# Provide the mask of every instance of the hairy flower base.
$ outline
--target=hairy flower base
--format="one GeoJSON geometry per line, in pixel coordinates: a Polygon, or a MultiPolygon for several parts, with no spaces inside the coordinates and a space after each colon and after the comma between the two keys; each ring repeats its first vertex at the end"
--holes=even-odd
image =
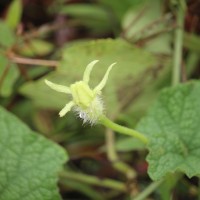
{"type": "Polygon", "coordinates": [[[76,105],[73,109],[77,115],[77,116],[83,120],[83,123],[90,123],[92,125],[96,124],[99,119],[99,117],[103,114],[104,108],[103,102],[100,96],[97,96],[91,103],[89,107],[86,109],[82,109],[81,107],[77,106],[76,105]]]}

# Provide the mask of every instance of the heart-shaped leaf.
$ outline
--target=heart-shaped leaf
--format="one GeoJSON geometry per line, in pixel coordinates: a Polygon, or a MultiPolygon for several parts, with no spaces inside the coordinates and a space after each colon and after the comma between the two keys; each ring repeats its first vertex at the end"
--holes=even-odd
{"type": "Polygon", "coordinates": [[[0,200],[61,200],[56,184],[58,177],[58,171],[60,170],[61,166],[67,159],[66,152],[62,148],[38,134],[32,131],[24,124],[17,119],[17,118],[0,107],[0,178],[1,182],[0,187],[0,200]]]}
{"type": "Polygon", "coordinates": [[[157,101],[148,114],[138,125],[137,129],[146,134],[150,138],[149,151],[149,155],[146,157],[149,164],[149,169],[148,169],[150,177],[155,180],[160,179],[168,173],[173,173],[176,171],[180,171],[184,173],[189,177],[195,176],[200,174],[200,131],[199,127],[200,121],[200,82],[193,82],[162,90],[160,95],[157,101]]]}

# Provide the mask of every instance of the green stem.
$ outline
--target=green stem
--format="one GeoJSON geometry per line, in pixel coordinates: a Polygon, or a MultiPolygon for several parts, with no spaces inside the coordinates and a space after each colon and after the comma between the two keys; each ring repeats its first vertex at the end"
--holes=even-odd
{"type": "MultiPolygon", "coordinates": [[[[127,180],[126,182],[132,183],[135,178],[136,178],[137,174],[133,167],[130,166],[124,162],[120,160],[115,149],[115,133],[109,128],[107,128],[106,133],[106,140],[107,154],[109,161],[111,161],[113,168],[119,172],[120,172],[125,175],[127,180]]],[[[131,193],[131,191],[128,192],[131,193]]]]}
{"type": "Polygon", "coordinates": [[[174,86],[181,82],[181,71],[182,53],[183,40],[184,26],[185,6],[185,1],[183,0],[179,0],[178,9],[177,7],[176,17],[177,27],[175,31],[174,44],[174,49],[173,66],[172,83],[174,86]]]}
{"type": "Polygon", "coordinates": [[[129,165],[124,162],[120,160],[119,159],[117,154],[115,150],[115,136],[112,130],[110,129],[109,128],[106,132],[106,141],[107,153],[108,159],[112,162],[112,166],[117,170],[122,173],[125,174],[126,178],[130,180],[134,179],[136,176],[137,175],[133,168],[129,166],[129,165]]]}
{"type": "Polygon", "coordinates": [[[199,186],[198,187],[198,192],[197,190],[198,194],[198,200],[200,200],[200,177],[197,179],[199,179],[198,182],[199,186]]]}
{"type": "Polygon", "coordinates": [[[147,198],[145,197],[148,197],[156,188],[160,186],[163,181],[164,180],[162,180],[155,182],[151,183],[148,187],[137,196],[133,199],[136,200],[143,200],[147,198]]]}
{"type": "Polygon", "coordinates": [[[88,175],[76,172],[70,171],[71,170],[66,170],[60,173],[61,178],[64,178],[74,180],[76,181],[85,183],[98,186],[104,187],[120,191],[125,192],[127,191],[125,184],[119,181],[117,181],[110,179],[101,179],[95,176],[88,175]]]}
{"type": "Polygon", "coordinates": [[[111,128],[111,129],[120,133],[134,137],[138,139],[147,145],[148,141],[147,137],[146,137],[137,131],[123,126],[117,124],[108,119],[106,116],[102,115],[99,120],[101,124],[109,128],[111,128]]]}
{"type": "Polygon", "coordinates": [[[118,160],[118,158],[117,154],[115,150],[115,144],[114,146],[115,141],[115,137],[114,133],[111,129],[107,129],[106,132],[106,143],[107,153],[108,159],[112,162],[116,162],[114,161],[118,160]]]}

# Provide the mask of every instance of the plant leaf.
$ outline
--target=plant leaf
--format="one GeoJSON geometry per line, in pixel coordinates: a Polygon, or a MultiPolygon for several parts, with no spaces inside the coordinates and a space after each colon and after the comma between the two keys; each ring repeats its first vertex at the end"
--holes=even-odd
{"type": "Polygon", "coordinates": [[[8,10],[6,17],[6,23],[12,28],[16,28],[19,23],[21,19],[22,13],[22,1],[20,0],[14,0],[11,4],[8,10]]]}
{"type": "Polygon", "coordinates": [[[177,171],[184,172],[189,177],[195,176],[200,174],[200,131],[199,127],[200,121],[200,82],[192,82],[190,83],[176,86],[176,87],[165,89],[161,92],[158,99],[146,117],[144,117],[138,125],[137,129],[146,134],[150,138],[149,150],[149,154],[146,159],[149,163],[149,167],[148,171],[151,178],[155,180],[160,179],[168,173],[173,173],[177,171]]]}
{"type": "Polygon", "coordinates": [[[57,145],[34,132],[29,129],[26,125],[21,122],[14,116],[6,111],[0,106],[0,152],[0,178],[1,182],[0,187],[0,200],[44,200],[61,200],[56,186],[56,182],[58,178],[58,174],[57,174],[60,169],[62,164],[67,160],[67,156],[65,151],[57,145]]]}
{"type": "Polygon", "coordinates": [[[58,12],[62,14],[66,14],[76,19],[76,24],[81,26],[85,26],[88,28],[94,33],[98,34],[103,33],[109,31],[112,27],[111,21],[109,21],[109,19],[110,17],[108,12],[102,7],[94,4],[82,3],[77,3],[79,4],[62,5],[58,12]]]}
{"type": "Polygon", "coordinates": [[[44,40],[38,39],[33,39],[28,42],[29,43],[24,43],[18,46],[18,50],[20,53],[20,55],[28,56],[29,57],[40,56],[44,56],[48,54],[52,51],[54,47],[51,43],[44,40]]]}
{"type": "Polygon", "coordinates": [[[62,108],[66,103],[66,95],[56,93],[47,87],[44,83],[44,79],[46,79],[59,84],[68,86],[76,81],[81,80],[86,66],[93,60],[101,60],[95,66],[91,73],[90,84],[91,88],[93,88],[97,85],[104,75],[109,65],[116,61],[118,63],[113,68],[109,76],[107,84],[103,91],[104,99],[106,103],[106,109],[109,114],[116,113],[121,101],[126,99],[127,95],[125,94],[121,94],[120,91],[125,92],[124,88],[126,88],[126,93],[131,93],[134,89],[132,86],[137,77],[147,69],[157,65],[157,59],[150,53],[142,50],[129,44],[122,40],[103,39],[101,40],[96,40],[75,45],[71,47],[64,49],[63,54],[63,59],[60,66],[56,71],[49,74],[36,82],[28,83],[21,88],[20,92],[32,98],[34,102],[43,107],[56,108],[62,108]]]}
{"type": "Polygon", "coordinates": [[[123,19],[124,15],[127,11],[129,9],[132,7],[133,7],[146,1],[144,0],[123,0],[125,1],[117,0],[108,0],[110,1],[104,0],[99,0],[99,2],[104,6],[109,8],[107,9],[109,9],[115,14],[119,21],[121,21],[123,19]]]}
{"type": "Polygon", "coordinates": [[[6,97],[10,95],[11,95],[12,91],[13,91],[13,87],[19,75],[19,72],[17,67],[16,64],[12,63],[9,63],[8,59],[2,55],[0,55],[0,88],[0,95],[6,97]]]}
{"type": "Polygon", "coordinates": [[[195,52],[200,53],[200,37],[197,35],[189,33],[184,33],[183,43],[184,47],[189,49],[190,50],[195,52]]]}
{"type": "Polygon", "coordinates": [[[151,52],[158,53],[171,54],[171,45],[172,39],[171,34],[167,30],[169,27],[168,20],[164,19],[163,15],[162,4],[160,0],[156,0],[154,1],[145,1],[137,6],[132,8],[126,14],[123,20],[122,25],[123,28],[125,33],[125,37],[130,41],[134,42],[139,40],[144,39],[143,47],[144,48],[151,52]],[[157,36],[151,37],[151,36],[155,34],[157,36]],[[146,37],[147,38],[149,37],[152,39],[145,39],[146,37]],[[161,21],[158,23],[159,19],[161,21]],[[158,34],[159,32],[163,34],[158,34]]]}
{"type": "Polygon", "coordinates": [[[107,17],[105,10],[98,6],[94,4],[84,4],[78,3],[80,4],[73,4],[65,6],[62,6],[59,12],[62,14],[67,14],[71,16],[83,18],[87,18],[87,19],[91,17],[94,19],[92,20],[100,20],[102,21],[107,20],[108,15],[107,17]]]}
{"type": "Polygon", "coordinates": [[[4,22],[0,20],[0,48],[1,46],[5,47],[9,47],[13,45],[14,44],[16,39],[14,34],[8,25],[4,22]]]}

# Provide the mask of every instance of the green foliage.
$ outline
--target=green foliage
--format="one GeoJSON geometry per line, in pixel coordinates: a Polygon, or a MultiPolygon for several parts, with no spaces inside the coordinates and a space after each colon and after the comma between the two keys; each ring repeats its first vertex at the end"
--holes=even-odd
{"type": "Polygon", "coordinates": [[[60,0],[52,1],[41,0],[40,6],[33,0],[28,1],[15,0],[11,1],[2,1],[1,5],[6,5],[2,10],[0,24],[0,105],[5,105],[9,112],[0,107],[0,188],[0,200],[56,200],[73,198],[82,199],[147,199],[149,194],[153,194],[148,198],[167,200],[173,198],[197,199],[199,194],[197,185],[184,176],[192,177],[200,175],[200,161],[199,157],[200,135],[199,127],[200,109],[200,82],[194,81],[171,88],[161,89],[171,85],[172,74],[179,81],[186,81],[192,78],[199,78],[199,64],[200,42],[196,20],[192,12],[196,9],[196,4],[192,2],[187,4],[189,12],[185,13],[184,0],[179,1],[147,0],[123,0],[73,1],[60,0]],[[86,65],[95,59],[99,60],[92,71],[89,84],[92,89],[99,83],[111,63],[117,62],[109,75],[106,87],[102,90],[102,98],[105,105],[105,115],[110,118],[103,122],[106,127],[111,127],[112,131],[102,126],[102,116],[99,124],[92,127],[85,125],[71,111],[66,117],[60,118],[55,114],[71,100],[71,96],[53,91],[44,82],[45,78],[55,83],[68,86],[82,79],[86,65]],[[154,180],[163,179],[151,184],[146,172],[147,164],[144,158],[146,154],[146,148],[150,151],[147,157],[149,177],[154,180]],[[65,150],[70,151],[70,164],[66,166],[58,176],[63,164],[68,158],[65,150]],[[24,123],[54,141],[50,141],[27,127],[24,123]],[[137,140],[142,133],[144,142],[149,139],[148,146],[137,140]],[[117,134],[120,130],[125,134],[133,135],[138,137],[121,136],[117,134]],[[59,63],[60,66],[52,67],[52,63],[59,63]],[[11,112],[24,121],[19,121],[11,112]],[[173,59],[179,61],[173,66],[173,59]],[[61,144],[65,149],[58,146],[55,142],[61,144]],[[49,109],[58,110],[52,113],[49,109]],[[58,180],[60,189],[56,187],[58,180]],[[177,31],[182,34],[172,34],[177,31]],[[144,191],[137,191],[139,187],[144,191]],[[170,71],[179,71],[177,74],[170,71]],[[121,124],[116,126],[115,121],[121,124]],[[139,132],[135,131],[135,126],[139,132]]]}
{"type": "Polygon", "coordinates": [[[167,20],[170,16],[163,16],[162,9],[162,3],[160,0],[156,0],[154,1],[145,1],[137,6],[134,7],[128,11],[124,17],[122,22],[122,26],[124,31],[124,35],[128,40],[133,42],[147,38],[145,43],[143,44],[144,48],[152,52],[157,53],[164,53],[168,54],[171,53],[171,47],[170,45],[172,37],[171,36],[167,31],[168,27],[167,20]],[[149,41],[148,37],[154,36],[152,35],[156,35],[156,36],[152,37],[149,41]],[[163,32],[163,34],[162,32],[163,30],[167,30],[163,32]],[[158,34],[161,32],[162,34],[158,34]]]}
{"type": "Polygon", "coordinates": [[[104,197],[102,196],[103,195],[97,192],[92,188],[84,183],[79,182],[71,180],[63,180],[60,182],[62,182],[70,188],[77,190],[75,191],[79,191],[81,192],[87,196],[92,199],[99,200],[104,200],[104,197]]]}
{"type": "Polygon", "coordinates": [[[185,33],[184,35],[184,39],[183,43],[184,47],[188,48],[189,49],[194,52],[200,53],[200,37],[198,35],[194,34],[185,33]]]}
{"type": "Polygon", "coordinates": [[[88,18],[92,17],[93,20],[107,20],[107,16],[105,11],[98,6],[94,4],[95,5],[89,4],[71,4],[73,5],[69,5],[62,7],[61,8],[59,12],[63,14],[67,14],[71,16],[82,18],[88,18]]]}
{"type": "Polygon", "coordinates": [[[171,88],[165,89],[161,93],[158,99],[146,117],[138,124],[138,129],[147,135],[150,139],[149,150],[149,154],[147,160],[149,163],[149,174],[153,180],[160,179],[168,173],[173,173],[178,170],[184,172],[189,177],[195,176],[200,174],[200,161],[199,156],[200,152],[199,148],[200,144],[199,120],[200,116],[200,103],[199,99],[200,93],[200,82],[192,82],[187,84],[181,85],[171,88]]]}
{"type": "MultiPolygon", "coordinates": [[[[99,40],[88,42],[84,44],[77,45],[67,48],[63,52],[63,59],[60,66],[56,71],[51,73],[39,80],[34,82],[25,84],[20,90],[20,92],[32,98],[36,104],[43,107],[56,108],[60,108],[66,103],[66,99],[65,95],[61,94],[55,94],[55,92],[49,89],[44,83],[44,79],[47,79],[55,83],[56,83],[68,86],[75,81],[82,79],[82,75],[86,65],[93,60],[98,59],[101,61],[96,64],[94,71],[91,76],[91,86],[97,85],[103,76],[109,65],[114,62],[117,62],[116,66],[113,67],[112,72],[109,77],[108,84],[104,91],[104,95],[108,112],[110,114],[116,113],[120,105],[118,93],[117,93],[121,88],[121,90],[132,84],[132,80],[147,69],[156,64],[157,61],[153,55],[136,47],[130,45],[124,41],[119,39],[117,40],[105,39],[107,40],[99,40]],[[120,69],[123,67],[123,70],[120,69]]],[[[126,96],[123,96],[123,100],[125,100],[126,96]]],[[[129,92],[128,90],[125,92],[129,92]]]]}
{"type": "Polygon", "coordinates": [[[11,4],[8,11],[6,18],[6,23],[10,26],[8,27],[15,28],[16,28],[20,21],[21,21],[22,9],[22,0],[14,0],[11,4]]]}
{"type": "Polygon", "coordinates": [[[111,26],[111,20],[109,24],[109,14],[104,8],[94,4],[73,4],[71,5],[63,6],[59,9],[59,13],[64,14],[66,14],[76,19],[76,23],[86,27],[92,30],[94,33],[99,34],[102,32],[104,33],[105,32],[110,30],[111,26]]]}
{"type": "Polygon", "coordinates": [[[1,79],[0,86],[0,96],[2,96],[6,97],[11,95],[12,94],[14,85],[19,75],[18,69],[16,64],[9,62],[9,60],[4,56],[0,54],[0,66],[1,64],[0,71],[0,81],[1,79]]]}
{"type": "Polygon", "coordinates": [[[123,0],[125,1],[117,0],[108,0],[110,1],[104,0],[100,0],[100,3],[103,4],[103,5],[108,7],[110,11],[111,10],[114,13],[119,20],[123,18],[124,15],[127,11],[129,9],[133,6],[135,6],[144,2],[146,0],[123,0]]]}
{"type": "Polygon", "coordinates": [[[65,151],[60,147],[52,142],[39,135],[35,132],[31,131],[26,125],[21,122],[14,116],[0,107],[0,139],[1,137],[0,146],[1,151],[0,160],[0,177],[1,181],[0,188],[0,200],[22,200],[20,199],[28,200],[59,200],[60,198],[56,184],[58,178],[58,172],[61,168],[61,165],[67,160],[67,156],[65,151]]]}
{"type": "Polygon", "coordinates": [[[17,79],[19,75],[17,65],[9,61],[9,60],[6,56],[6,52],[3,51],[6,50],[16,43],[16,37],[14,33],[11,29],[5,22],[1,21],[0,22],[0,96],[4,96],[5,97],[10,96],[13,90],[14,84],[17,79]]]}
{"type": "Polygon", "coordinates": [[[15,43],[16,37],[10,28],[5,22],[1,21],[0,22],[0,47],[8,47],[12,46],[15,43]]]}
{"type": "Polygon", "coordinates": [[[38,56],[44,56],[52,52],[54,46],[53,45],[53,44],[44,40],[38,39],[32,39],[31,41],[27,43],[21,43],[23,44],[19,45],[18,50],[22,55],[31,57],[38,56]]]}

